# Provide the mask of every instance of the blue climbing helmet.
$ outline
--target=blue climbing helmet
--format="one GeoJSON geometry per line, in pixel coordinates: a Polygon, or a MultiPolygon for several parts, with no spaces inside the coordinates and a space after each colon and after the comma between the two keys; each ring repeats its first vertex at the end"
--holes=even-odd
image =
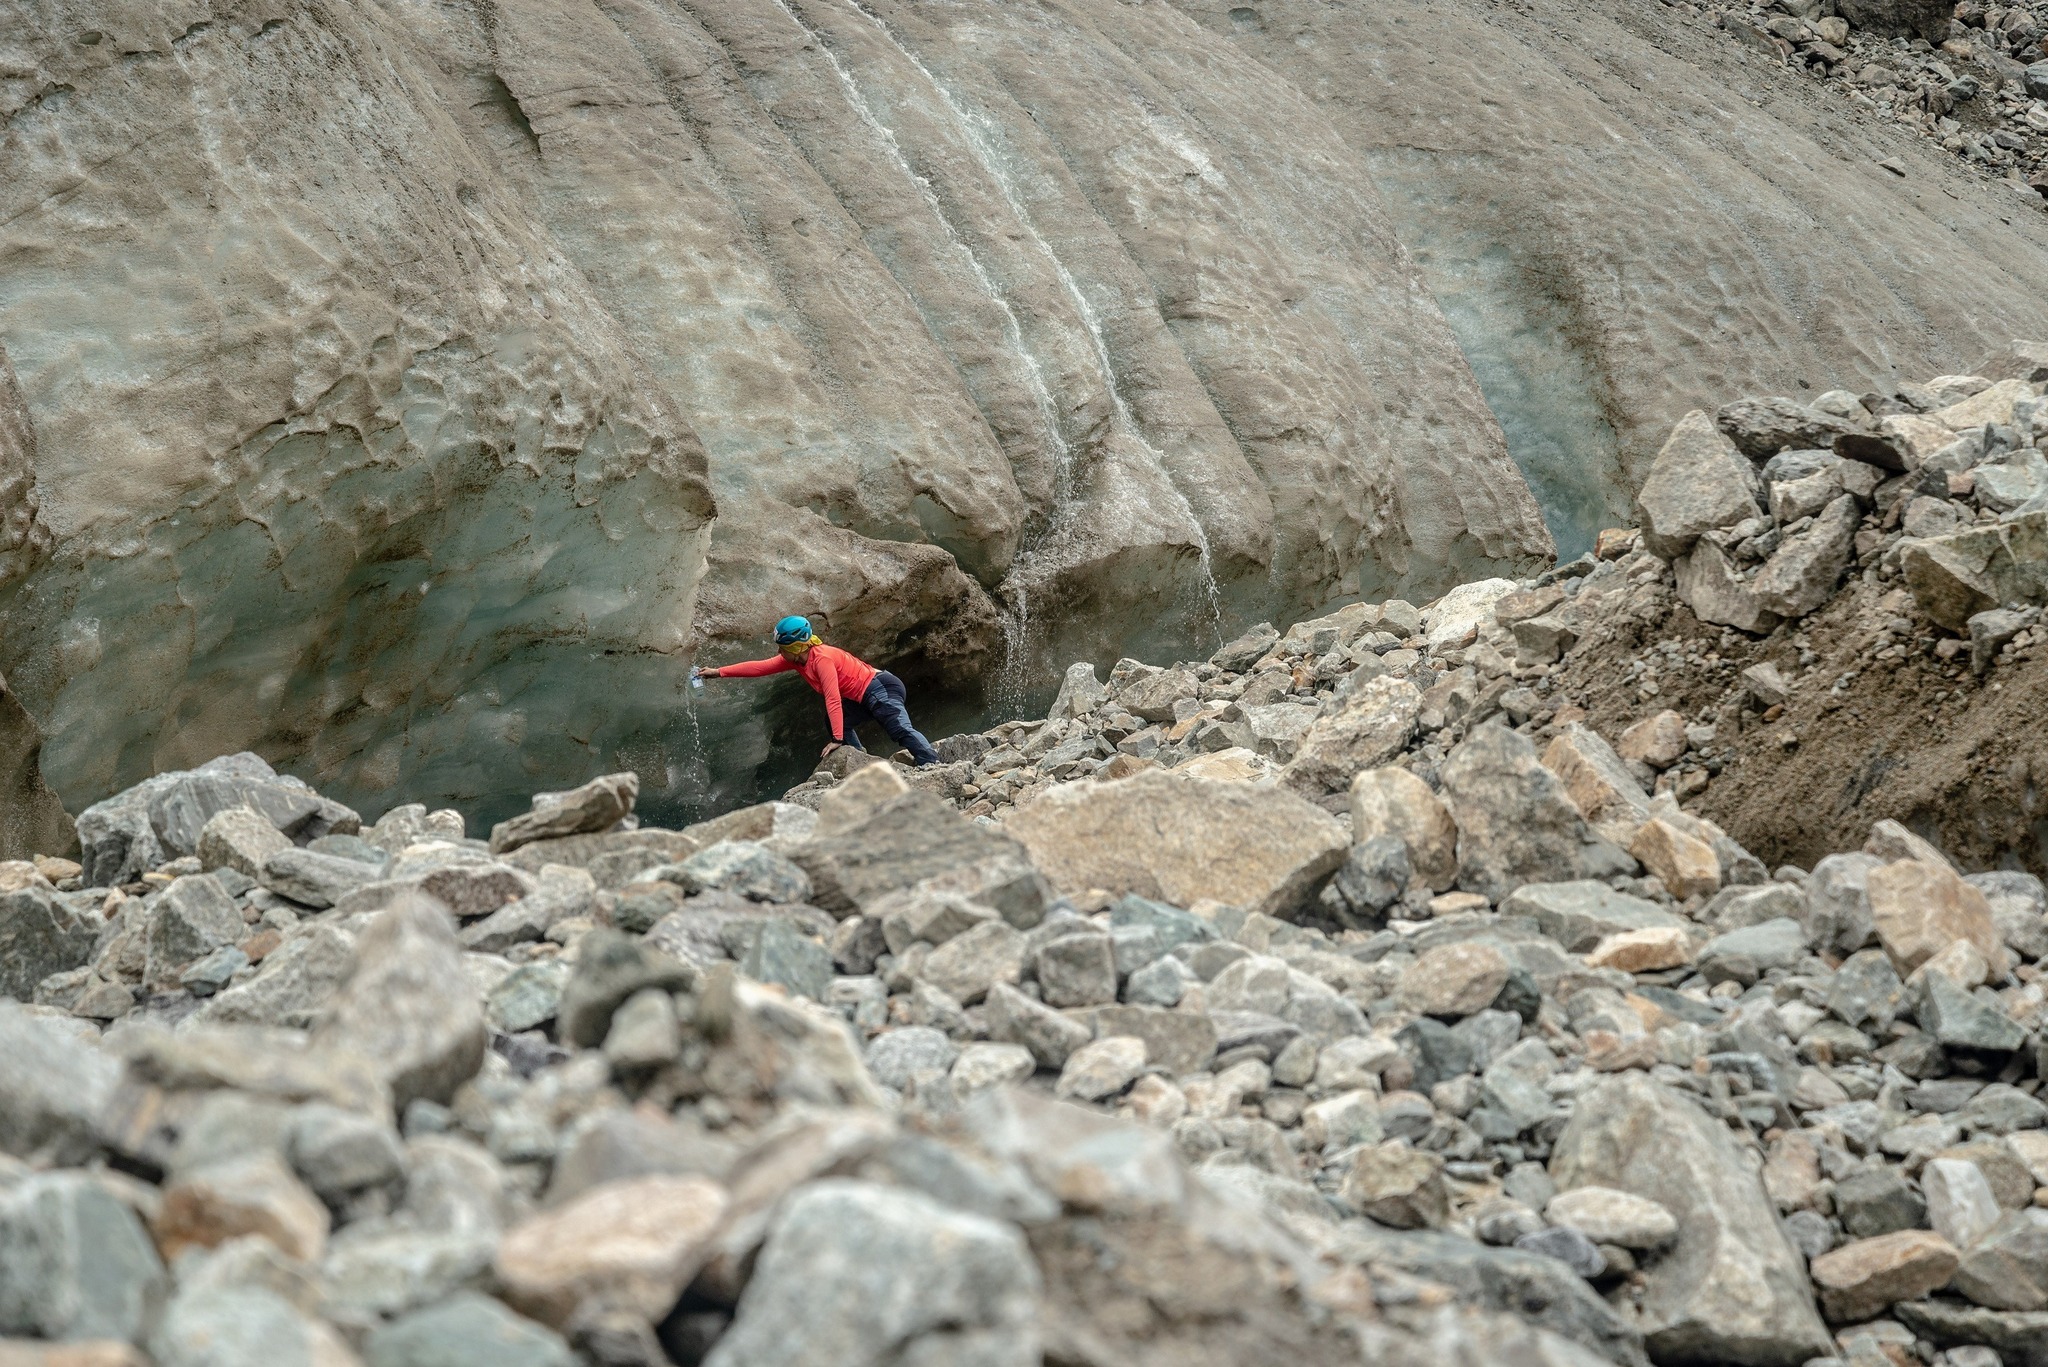
{"type": "Polygon", "coordinates": [[[813,639],[812,625],[806,617],[799,615],[791,615],[783,618],[776,624],[775,633],[776,643],[780,646],[806,643],[813,639]]]}

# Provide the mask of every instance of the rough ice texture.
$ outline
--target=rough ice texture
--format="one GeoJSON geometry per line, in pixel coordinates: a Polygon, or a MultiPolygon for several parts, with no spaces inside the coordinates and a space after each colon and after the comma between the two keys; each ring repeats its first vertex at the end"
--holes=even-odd
{"type": "Polygon", "coordinates": [[[0,665],[45,740],[42,772],[74,809],[150,772],[252,748],[369,812],[393,786],[494,820],[532,790],[632,767],[650,813],[753,797],[780,755],[821,741],[813,700],[792,683],[706,689],[700,718],[676,701],[688,658],[730,659],[787,610],[918,681],[972,678],[1007,647],[1023,676],[1048,684],[1067,661],[1183,642],[1215,617],[1280,620],[1345,594],[1416,596],[1545,555],[1552,542],[1479,385],[1486,379],[1561,537],[1608,518],[1634,457],[1699,398],[1851,376],[1959,368],[2045,293],[2043,230],[1908,135],[1853,126],[1802,94],[1731,98],[1763,82],[1720,44],[1618,0],[1588,0],[1541,21],[1462,0],[1426,7],[861,0],[505,0],[425,6],[275,0],[0,0],[0,333],[19,391],[1,386],[0,665]],[[1903,183],[1870,164],[1884,153],[1914,169],[1903,183]]]}
{"type": "MultiPolygon", "coordinates": [[[[149,772],[251,747],[371,811],[392,786],[501,816],[516,794],[623,766],[643,772],[653,810],[707,767],[676,687],[690,649],[726,659],[783,611],[808,610],[849,646],[928,677],[968,677],[1010,636],[1030,669],[1230,615],[1286,615],[1345,591],[1416,591],[1547,554],[1550,539],[1450,331],[1393,232],[1360,156],[1327,130],[1308,100],[1170,8],[572,0],[393,6],[278,0],[0,0],[11,56],[0,98],[0,318],[25,405],[0,401],[0,488],[25,483],[0,534],[0,663],[45,735],[44,770],[75,808],[149,772]]],[[[772,749],[759,695],[720,691],[701,720],[739,786],[772,749]]]]}
{"type": "Polygon", "coordinates": [[[1745,394],[1807,395],[1973,368],[1989,352],[2041,325],[2048,269],[2048,226],[2035,205],[1941,152],[1919,133],[1866,113],[1677,10],[1630,0],[1575,0],[1524,8],[1471,0],[1412,5],[1328,4],[1321,0],[1170,0],[1174,6],[1312,99],[1320,123],[1371,164],[1396,225],[1451,319],[1567,550],[1585,550],[1589,528],[1626,522],[1627,496],[1679,416],[1745,394]],[[1876,164],[1887,157],[1907,168],[1903,180],[1876,164]]]}

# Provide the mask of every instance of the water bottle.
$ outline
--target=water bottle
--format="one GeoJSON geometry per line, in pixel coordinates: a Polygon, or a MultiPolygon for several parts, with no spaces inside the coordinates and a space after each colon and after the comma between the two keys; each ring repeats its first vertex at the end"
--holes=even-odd
{"type": "Polygon", "coordinates": [[[693,669],[689,680],[690,688],[700,690],[704,687],[701,675],[693,669]]]}

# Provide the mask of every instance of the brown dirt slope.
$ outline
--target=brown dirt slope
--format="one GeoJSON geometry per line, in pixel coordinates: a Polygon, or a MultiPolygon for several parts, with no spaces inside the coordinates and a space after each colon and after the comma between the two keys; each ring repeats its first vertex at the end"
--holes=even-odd
{"type": "Polygon", "coordinates": [[[1695,761],[1707,782],[1686,806],[1717,822],[1768,863],[1810,866],[1826,853],[1859,847],[1875,820],[1893,818],[1933,841],[1968,871],[2015,867],[2048,876],[2048,650],[2037,645],[2008,653],[1981,679],[1971,671],[1967,651],[1944,661],[1934,634],[1918,634],[1904,594],[1856,581],[1799,626],[1756,641],[1700,622],[1681,604],[1605,625],[1567,658],[1560,692],[1588,709],[1590,724],[1613,740],[1632,722],[1668,706],[1716,730],[1695,761]],[[1782,715],[1769,722],[1745,698],[1740,671],[1764,659],[1777,664],[1792,687],[1782,715]]]}

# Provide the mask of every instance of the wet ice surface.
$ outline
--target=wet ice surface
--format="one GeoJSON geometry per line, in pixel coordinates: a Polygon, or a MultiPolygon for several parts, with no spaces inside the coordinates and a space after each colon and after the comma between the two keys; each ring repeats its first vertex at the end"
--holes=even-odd
{"type": "Polygon", "coordinates": [[[1601,377],[1572,339],[1574,306],[1553,292],[1542,264],[1441,212],[1450,183],[1435,170],[1436,158],[1421,154],[1383,151],[1372,158],[1374,174],[1399,231],[1451,327],[1506,438],[1510,453],[1531,487],[1563,561],[1588,551],[1599,529],[1628,522],[1629,499],[1621,469],[1618,438],[1600,403],[1601,377]]]}

